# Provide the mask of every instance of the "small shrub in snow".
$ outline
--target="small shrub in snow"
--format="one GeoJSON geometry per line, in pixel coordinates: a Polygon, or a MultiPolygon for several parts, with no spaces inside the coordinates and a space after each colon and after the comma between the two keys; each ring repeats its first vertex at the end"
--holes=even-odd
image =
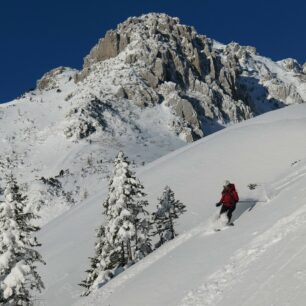
{"type": "Polygon", "coordinates": [[[65,101],[69,101],[73,96],[73,93],[68,94],[65,98],[65,101]]]}
{"type": "Polygon", "coordinates": [[[258,184],[254,183],[250,183],[248,186],[249,189],[251,190],[255,190],[257,188],[258,184]]]}
{"type": "Polygon", "coordinates": [[[161,197],[159,198],[159,202],[157,206],[157,211],[152,214],[152,224],[154,225],[155,229],[153,234],[159,236],[159,240],[155,247],[158,247],[163,244],[167,241],[172,240],[177,234],[175,231],[175,220],[182,214],[186,211],[186,206],[178,200],[175,199],[174,192],[169,188],[171,187],[166,186],[161,197]]]}

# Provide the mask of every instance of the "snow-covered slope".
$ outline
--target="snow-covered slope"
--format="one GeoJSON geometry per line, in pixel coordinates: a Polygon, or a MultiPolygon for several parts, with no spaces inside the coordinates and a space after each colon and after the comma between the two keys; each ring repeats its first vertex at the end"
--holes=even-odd
{"type": "Polygon", "coordinates": [[[42,305],[116,305],[120,306],[201,305],[242,305],[249,306],[288,305],[303,306],[306,297],[305,288],[306,250],[303,237],[306,233],[306,137],[306,104],[292,106],[237,124],[180,149],[139,169],[138,174],[146,189],[153,210],[157,199],[166,183],[175,191],[176,197],[185,203],[188,211],[178,222],[179,237],[163,246],[86,298],[78,297],[82,289],[77,285],[84,276],[84,271],[88,265],[88,257],[93,254],[94,230],[103,220],[101,205],[106,196],[106,185],[101,183],[99,192],[89,197],[80,205],[71,209],[42,228],[38,239],[43,243],[42,253],[47,263],[41,270],[46,286],[45,292],[38,299],[42,305]],[[214,204],[218,201],[224,178],[235,182],[241,199],[234,216],[235,227],[216,233],[212,229],[212,224],[217,212],[214,204]],[[254,191],[247,187],[250,183],[259,184],[254,191]]]}

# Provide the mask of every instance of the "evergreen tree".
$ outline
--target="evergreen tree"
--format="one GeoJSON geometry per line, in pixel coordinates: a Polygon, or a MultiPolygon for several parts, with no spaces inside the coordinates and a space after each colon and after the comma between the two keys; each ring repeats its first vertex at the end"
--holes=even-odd
{"type": "Polygon", "coordinates": [[[86,296],[90,294],[91,288],[94,284],[98,283],[102,285],[108,281],[114,276],[118,263],[118,252],[112,249],[112,246],[108,242],[105,236],[105,227],[101,226],[97,232],[97,241],[95,244],[95,253],[94,257],[90,258],[91,267],[85,272],[88,274],[86,279],[82,281],[79,285],[87,289],[82,293],[82,296],[86,296]]]}
{"type": "Polygon", "coordinates": [[[161,197],[158,199],[159,201],[156,212],[152,214],[152,223],[154,224],[155,228],[153,235],[159,235],[159,240],[155,247],[158,247],[167,241],[171,240],[177,235],[175,231],[174,223],[175,219],[178,219],[180,215],[186,211],[186,206],[178,200],[175,199],[174,192],[169,188],[171,187],[166,186],[161,197]]]}
{"type": "Polygon", "coordinates": [[[114,162],[114,169],[112,178],[109,184],[109,192],[106,200],[103,204],[106,220],[106,224],[98,229],[97,240],[95,247],[95,256],[91,259],[91,268],[87,270],[88,276],[80,285],[87,289],[82,295],[88,295],[95,284],[103,284],[116,275],[120,270],[125,268],[147,255],[151,250],[151,244],[149,236],[150,227],[150,223],[148,219],[148,214],[144,207],[149,204],[143,199],[145,195],[143,191],[144,187],[129,168],[130,164],[123,152],[120,151],[114,162]]]}
{"type": "Polygon", "coordinates": [[[23,196],[14,177],[10,175],[7,180],[7,185],[4,194],[4,202],[0,203],[0,303],[6,305],[32,305],[32,301],[31,290],[36,290],[41,291],[44,287],[42,280],[36,269],[36,262],[44,263],[40,254],[33,248],[40,246],[35,236],[34,238],[32,234],[40,228],[31,224],[33,219],[38,218],[31,212],[27,211],[26,206],[26,196],[23,196]]]}
{"type": "Polygon", "coordinates": [[[109,195],[103,205],[105,209],[105,214],[107,218],[106,231],[107,238],[111,243],[121,254],[121,265],[124,266],[134,262],[136,253],[142,244],[143,238],[148,244],[148,239],[144,239],[146,227],[145,226],[150,222],[145,222],[147,213],[144,207],[148,204],[143,199],[146,194],[143,191],[144,187],[135,176],[135,175],[129,168],[130,162],[126,159],[128,158],[120,151],[114,162],[114,170],[113,177],[110,182],[109,189],[109,195]]]}
{"type": "Polygon", "coordinates": [[[135,260],[139,260],[143,258],[152,252],[152,248],[150,234],[152,227],[151,223],[149,219],[149,213],[145,209],[146,206],[148,206],[148,202],[145,200],[139,200],[136,204],[133,215],[134,215],[135,238],[135,260]]]}

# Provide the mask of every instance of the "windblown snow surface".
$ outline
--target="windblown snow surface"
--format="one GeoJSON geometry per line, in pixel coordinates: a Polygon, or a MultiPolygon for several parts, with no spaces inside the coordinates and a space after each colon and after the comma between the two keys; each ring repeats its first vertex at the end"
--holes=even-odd
{"type": "Polygon", "coordinates": [[[40,270],[47,289],[37,299],[37,305],[57,305],[166,306],[210,305],[227,306],[304,306],[306,298],[306,138],[306,105],[300,104],[266,114],[228,128],[182,148],[138,170],[138,175],[145,186],[153,210],[164,186],[168,185],[174,190],[176,197],[185,203],[188,211],[177,222],[178,237],[160,248],[87,297],[79,297],[82,289],[77,285],[84,277],[89,264],[88,257],[93,255],[95,236],[95,230],[103,221],[101,204],[106,197],[107,186],[101,184],[101,191],[82,204],[65,213],[44,226],[38,236],[43,245],[41,251],[47,265],[40,270]],[[213,229],[213,221],[219,211],[214,204],[219,200],[222,183],[226,178],[235,183],[240,196],[240,201],[234,214],[235,226],[216,233],[213,229]],[[250,183],[259,185],[253,191],[247,187],[250,183]]]}

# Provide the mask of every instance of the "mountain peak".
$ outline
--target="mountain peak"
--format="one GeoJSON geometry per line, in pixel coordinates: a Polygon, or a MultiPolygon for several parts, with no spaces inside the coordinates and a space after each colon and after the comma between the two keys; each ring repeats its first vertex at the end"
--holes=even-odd
{"type": "Polygon", "coordinates": [[[125,25],[132,24],[139,24],[141,23],[147,25],[153,25],[157,23],[164,24],[169,24],[171,25],[180,24],[180,19],[177,17],[173,17],[167,14],[163,13],[153,12],[149,12],[151,13],[144,14],[140,16],[136,16],[130,17],[123,22],[118,25],[118,29],[125,25]]]}
{"type": "Polygon", "coordinates": [[[178,18],[172,17],[162,13],[151,13],[136,17],[131,17],[119,24],[115,30],[110,30],[92,49],[85,59],[82,71],[75,76],[76,82],[85,81],[89,76],[90,83],[95,82],[104,74],[111,78],[116,66],[119,75],[112,80],[112,84],[120,85],[117,98],[126,98],[141,107],[163,103],[171,108],[172,112],[179,118],[174,124],[176,132],[188,141],[196,140],[213,131],[220,129],[220,125],[248,119],[258,114],[281,107],[287,104],[296,102],[301,103],[306,95],[305,90],[295,86],[305,79],[301,66],[298,70],[290,70],[290,66],[296,66],[294,60],[275,63],[257,54],[255,48],[249,46],[243,47],[236,43],[225,45],[219,44],[204,35],[198,34],[193,27],[181,24],[178,18]],[[290,79],[290,85],[286,84],[290,79]]]}
{"type": "Polygon", "coordinates": [[[85,57],[84,64],[85,69],[92,65],[94,63],[115,57],[131,43],[139,41],[151,40],[167,42],[175,37],[175,40],[184,38],[189,41],[196,36],[196,32],[192,26],[181,25],[179,19],[175,17],[171,17],[163,13],[151,13],[136,17],[131,17],[119,24],[115,30],[109,30],[104,37],[100,39],[97,45],[93,47],[88,56],[85,57]]]}

